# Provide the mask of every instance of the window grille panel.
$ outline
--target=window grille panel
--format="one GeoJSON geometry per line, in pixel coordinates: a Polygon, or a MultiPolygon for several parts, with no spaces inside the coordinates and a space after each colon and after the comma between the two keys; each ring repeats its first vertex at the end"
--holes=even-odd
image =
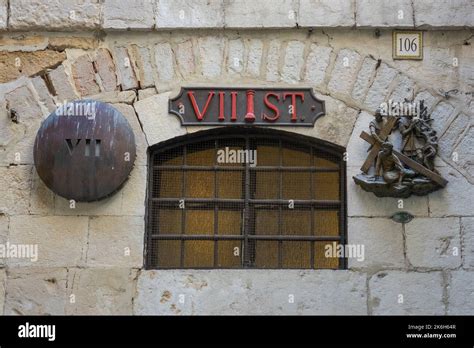
{"type": "Polygon", "coordinates": [[[325,143],[298,139],[288,136],[242,128],[238,134],[223,130],[206,137],[193,137],[173,143],[169,142],[150,151],[150,168],[147,213],[146,268],[258,268],[267,269],[290,268],[300,269],[315,268],[344,268],[347,262],[343,256],[327,257],[326,249],[345,243],[346,222],[345,191],[345,165],[342,159],[342,149],[325,143]],[[257,163],[249,162],[253,158],[257,163]]]}

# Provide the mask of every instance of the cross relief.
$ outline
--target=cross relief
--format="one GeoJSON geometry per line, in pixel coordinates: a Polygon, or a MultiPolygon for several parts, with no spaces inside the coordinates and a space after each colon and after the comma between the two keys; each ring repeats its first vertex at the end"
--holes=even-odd
{"type": "Polygon", "coordinates": [[[404,115],[382,115],[380,108],[376,112],[375,119],[371,121],[369,126],[370,134],[364,131],[359,135],[362,139],[371,145],[366,159],[361,168],[361,173],[353,177],[355,182],[365,190],[371,192],[380,197],[399,197],[406,198],[413,194],[418,195],[425,195],[446,186],[448,181],[439,175],[434,166],[434,159],[438,151],[438,139],[435,131],[431,126],[432,120],[427,113],[427,109],[421,100],[418,114],[414,116],[404,115]],[[400,150],[396,150],[388,135],[398,131],[402,141],[400,150]]]}

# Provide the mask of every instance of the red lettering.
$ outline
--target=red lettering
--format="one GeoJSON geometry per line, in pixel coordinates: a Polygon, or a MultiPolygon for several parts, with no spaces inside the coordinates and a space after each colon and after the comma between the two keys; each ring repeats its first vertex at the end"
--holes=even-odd
{"type": "Polygon", "coordinates": [[[253,122],[255,121],[254,106],[254,99],[255,91],[253,90],[248,90],[246,94],[247,94],[247,113],[245,116],[245,121],[248,122],[253,122]]]}
{"type": "Polygon", "coordinates": [[[291,96],[291,106],[292,104],[291,120],[292,122],[296,122],[297,120],[296,101],[296,97],[300,97],[302,102],[304,102],[304,93],[284,93],[283,96],[283,100],[286,100],[286,97],[291,96]]]}
{"type": "Polygon", "coordinates": [[[194,92],[190,91],[187,93],[192,105],[196,116],[198,120],[198,121],[202,121],[206,113],[209,106],[210,102],[216,92],[212,92],[214,91],[209,92],[207,100],[203,109],[202,112],[200,111],[196,101],[195,99],[194,92]]]}
{"type": "Polygon", "coordinates": [[[224,102],[225,92],[219,92],[219,114],[218,119],[219,121],[223,121],[225,120],[224,111],[224,102]]]}
{"type": "Polygon", "coordinates": [[[265,106],[271,110],[273,110],[275,115],[272,117],[269,116],[263,112],[262,113],[262,119],[265,120],[272,122],[276,121],[279,117],[280,115],[280,111],[277,107],[277,106],[273,104],[269,101],[269,97],[275,97],[277,101],[280,101],[280,97],[278,94],[272,93],[267,93],[264,98],[264,102],[265,106]]]}
{"type": "Polygon", "coordinates": [[[237,96],[237,92],[231,92],[231,121],[235,121],[237,120],[236,107],[237,96]]]}

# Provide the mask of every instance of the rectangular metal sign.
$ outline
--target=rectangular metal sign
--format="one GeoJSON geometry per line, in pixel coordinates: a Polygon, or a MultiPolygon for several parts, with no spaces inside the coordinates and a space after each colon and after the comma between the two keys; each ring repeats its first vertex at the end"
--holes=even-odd
{"type": "Polygon", "coordinates": [[[270,126],[303,126],[312,127],[317,118],[325,114],[325,108],[324,101],[317,99],[314,95],[311,88],[251,88],[183,87],[178,96],[169,100],[169,112],[176,115],[180,118],[182,125],[247,125],[270,126]]]}

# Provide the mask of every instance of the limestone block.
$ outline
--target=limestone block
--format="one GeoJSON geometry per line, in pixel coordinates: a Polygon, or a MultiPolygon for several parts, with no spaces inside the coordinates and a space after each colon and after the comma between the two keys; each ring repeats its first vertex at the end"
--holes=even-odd
{"type": "Polygon", "coordinates": [[[305,27],[352,27],[355,25],[354,12],[354,2],[343,0],[300,0],[298,15],[298,25],[305,27]]]}
{"type": "Polygon", "coordinates": [[[6,281],[6,273],[5,269],[0,269],[0,314],[3,314],[4,312],[5,295],[6,281]]]}
{"type": "Polygon", "coordinates": [[[34,95],[30,89],[27,85],[23,85],[5,94],[5,100],[7,104],[10,111],[14,110],[16,114],[15,122],[26,126],[35,124],[43,119],[39,104],[34,95]]]}
{"type": "Polygon", "coordinates": [[[0,212],[4,214],[13,215],[28,214],[32,166],[28,165],[19,165],[21,166],[0,167],[0,212]]]}
{"type": "Polygon", "coordinates": [[[251,39],[248,44],[248,54],[246,67],[245,74],[247,76],[255,77],[259,77],[260,73],[260,69],[263,52],[263,44],[262,40],[256,39],[251,39]]]}
{"type": "Polygon", "coordinates": [[[135,111],[132,106],[124,104],[113,104],[114,109],[115,108],[126,118],[132,129],[135,137],[136,149],[136,156],[134,164],[136,166],[140,166],[147,165],[147,152],[148,144],[146,140],[145,134],[142,129],[137,114],[136,116],[135,111]]]}
{"type": "Polygon", "coordinates": [[[431,272],[427,273],[413,272],[389,271],[383,271],[372,276],[369,281],[370,298],[369,299],[369,307],[374,315],[443,315],[444,311],[442,278],[441,272],[431,272]]]}
{"type": "Polygon", "coordinates": [[[154,48],[155,64],[157,71],[158,79],[162,81],[168,82],[172,80],[174,76],[173,57],[173,53],[171,47],[169,43],[158,43],[154,48]]]}
{"type": "MultiPolygon", "coordinates": [[[[9,217],[5,215],[0,215],[0,244],[4,244],[8,241],[9,225],[9,217]]],[[[2,299],[3,299],[2,291],[4,291],[4,278],[1,278],[6,274],[2,274],[2,268],[6,266],[7,260],[6,258],[0,258],[0,309],[0,313],[3,313],[2,309],[3,307],[3,303],[2,299]]]]}
{"type": "Polygon", "coordinates": [[[273,128],[296,133],[322,139],[341,146],[346,147],[352,132],[352,129],[357,119],[358,111],[345,105],[345,104],[338,100],[327,96],[315,95],[321,100],[325,100],[326,115],[319,118],[316,122],[314,128],[300,127],[271,127],[273,128]]]}
{"type": "Polygon", "coordinates": [[[81,55],[72,65],[72,73],[75,83],[77,91],[79,92],[81,96],[85,96],[94,94],[98,94],[100,91],[99,86],[96,81],[94,68],[92,63],[88,55],[81,55]]]}
{"type": "Polygon", "coordinates": [[[280,79],[279,68],[279,63],[281,43],[279,40],[272,40],[269,44],[268,52],[267,56],[266,77],[267,82],[275,82],[280,79]]]}
{"type": "Polygon", "coordinates": [[[131,29],[152,29],[155,24],[154,12],[155,0],[105,0],[103,11],[103,28],[106,29],[122,30],[131,29]]]}
{"type": "Polygon", "coordinates": [[[331,78],[328,85],[328,89],[333,92],[341,95],[345,95],[349,94],[352,89],[357,73],[358,66],[362,57],[356,52],[352,50],[348,49],[342,49],[338,54],[333,70],[331,73],[331,78]]]}
{"type": "Polygon", "coordinates": [[[448,288],[448,306],[447,315],[471,315],[474,311],[474,272],[459,270],[457,271],[452,271],[451,274],[450,285],[448,288]]]}
{"type": "Polygon", "coordinates": [[[287,45],[284,58],[284,64],[282,68],[282,80],[287,83],[297,83],[301,78],[301,71],[303,67],[304,63],[304,50],[305,46],[303,42],[295,41],[290,41],[287,45]]]}
{"type": "MultiPolygon", "coordinates": [[[[2,46],[2,51],[15,52],[21,51],[25,51],[32,52],[40,50],[45,50],[48,46],[48,38],[42,36],[38,36],[34,35],[28,36],[5,36],[0,39],[0,46],[2,46]]],[[[0,3],[3,1],[1,0],[0,3]]]]}
{"type": "Polygon", "coordinates": [[[153,88],[150,88],[138,90],[138,100],[142,100],[147,98],[149,97],[157,94],[156,88],[152,87],[153,88]]]}
{"type": "Polygon", "coordinates": [[[62,103],[69,101],[77,100],[77,95],[73,88],[68,75],[67,75],[63,65],[61,65],[55,69],[48,72],[48,76],[51,82],[54,89],[59,102],[62,103]]]}
{"type": "Polygon", "coordinates": [[[9,243],[16,244],[37,245],[38,254],[36,261],[26,258],[13,258],[6,260],[10,267],[20,266],[37,267],[67,267],[83,265],[83,252],[86,246],[87,241],[88,221],[88,217],[64,216],[12,216],[10,219],[10,226],[9,243]]]}
{"type": "Polygon", "coordinates": [[[176,49],[176,58],[178,67],[182,77],[186,78],[194,74],[196,69],[195,57],[192,40],[188,40],[177,44],[176,49]]]}
{"type": "Polygon", "coordinates": [[[65,308],[67,299],[66,290],[68,279],[68,272],[66,268],[10,268],[6,285],[5,314],[8,315],[64,315],[66,312],[65,308]]]}
{"type": "Polygon", "coordinates": [[[471,182],[474,182],[474,126],[471,126],[465,134],[459,143],[454,149],[453,155],[455,152],[458,158],[456,162],[458,168],[462,170],[470,176],[471,182]]]}
{"type": "Polygon", "coordinates": [[[143,165],[144,166],[136,166],[132,172],[123,189],[122,196],[122,200],[121,215],[130,215],[145,216],[146,185],[147,181],[147,166],[143,165]]]}
{"type": "Polygon", "coordinates": [[[120,103],[127,104],[133,104],[136,98],[136,94],[134,90],[130,90],[128,91],[117,91],[105,92],[95,95],[87,97],[91,99],[92,99],[106,103],[116,104],[120,103]]]}
{"type": "Polygon", "coordinates": [[[433,120],[432,124],[433,129],[437,131],[438,136],[442,136],[443,132],[447,126],[451,116],[455,108],[450,104],[445,102],[440,102],[433,110],[430,115],[433,120]]]}
{"type": "Polygon", "coordinates": [[[147,141],[150,146],[157,143],[186,133],[186,130],[182,126],[177,116],[168,113],[168,101],[170,96],[170,92],[166,93],[158,94],[137,102],[134,104],[135,110],[139,118],[146,136],[147,141]]]}
{"type": "MultiPolygon", "coordinates": [[[[466,84],[470,86],[474,86],[474,67],[473,60],[474,52],[474,48],[470,45],[462,44],[464,45],[459,46],[458,50],[460,49],[458,61],[459,65],[457,69],[459,71],[455,71],[454,74],[459,74],[460,78],[462,84],[466,84]]],[[[450,62],[454,64],[454,61],[450,62]]]]}
{"type": "Polygon", "coordinates": [[[341,146],[346,147],[352,132],[352,129],[357,119],[358,111],[345,105],[345,104],[337,100],[326,96],[319,98],[325,100],[326,111],[326,115],[315,121],[319,124],[312,129],[312,135],[317,138],[322,139],[341,146]]]}
{"type": "Polygon", "coordinates": [[[221,68],[223,60],[224,48],[224,39],[220,37],[214,37],[204,37],[199,39],[199,49],[200,59],[202,67],[202,75],[207,78],[216,78],[220,76],[221,72],[221,68]]]}
{"type": "Polygon", "coordinates": [[[385,101],[389,90],[390,85],[395,78],[397,76],[398,72],[384,63],[382,63],[378,69],[377,73],[372,85],[369,89],[366,97],[364,102],[369,109],[375,111],[379,107],[381,103],[385,101]]]}
{"type": "Polygon", "coordinates": [[[39,177],[37,172],[35,168],[32,169],[32,178],[29,209],[30,214],[49,215],[54,215],[55,207],[55,196],[53,192],[47,187],[39,177]]]}
{"type": "Polygon", "coordinates": [[[417,218],[405,225],[407,251],[407,258],[411,265],[415,267],[438,268],[458,268],[461,264],[461,260],[460,229],[459,218],[417,218]]]}
{"type": "Polygon", "coordinates": [[[116,193],[99,201],[89,202],[76,202],[57,195],[55,197],[55,215],[89,216],[114,215],[120,215],[122,200],[121,192],[116,192],[116,193]]]}
{"type": "Polygon", "coordinates": [[[5,215],[1,214],[3,215],[0,215],[0,244],[3,243],[5,243],[8,239],[9,221],[9,217],[5,215]]]}
{"type": "MultiPolygon", "coordinates": [[[[462,113],[455,117],[446,130],[441,136],[439,142],[439,152],[442,157],[447,160],[451,160],[451,156],[457,143],[462,139],[463,134],[470,124],[469,116],[463,113],[462,113]]],[[[438,117],[440,118],[444,117],[440,115],[446,115],[446,111],[444,112],[440,112],[438,117]]]]}
{"type": "Polygon", "coordinates": [[[59,52],[47,49],[31,52],[15,51],[11,52],[5,51],[0,51],[0,83],[4,83],[15,80],[21,76],[31,76],[43,73],[44,70],[56,66],[66,59],[66,54],[63,52],[59,52]]]}
{"type": "Polygon", "coordinates": [[[107,269],[97,269],[74,269],[70,271],[69,278],[71,284],[68,289],[68,298],[74,294],[75,303],[68,303],[66,309],[68,315],[132,315],[132,300],[134,292],[136,274],[135,270],[121,268],[107,269]]]}
{"type": "Polygon", "coordinates": [[[0,30],[5,30],[7,27],[8,7],[7,4],[8,4],[7,0],[0,0],[0,30]]]}
{"type": "Polygon", "coordinates": [[[470,27],[474,26],[474,3],[469,0],[443,0],[434,2],[427,0],[420,0],[412,2],[415,10],[415,23],[418,28],[423,28],[463,27],[470,27]]]}
{"type": "Polygon", "coordinates": [[[96,51],[96,56],[94,61],[94,65],[95,69],[101,80],[101,84],[102,88],[105,92],[114,91],[116,90],[118,85],[116,72],[115,71],[115,65],[112,58],[110,51],[104,48],[101,48],[96,51]]]}
{"type": "Polygon", "coordinates": [[[388,27],[409,28],[413,28],[414,24],[413,19],[414,18],[412,4],[411,0],[357,0],[356,5],[356,22],[357,27],[388,27]]]}
{"type": "MultiPolygon", "coordinates": [[[[6,107],[6,102],[0,102],[0,148],[4,149],[15,137],[14,128],[21,128],[19,127],[15,127],[16,125],[12,120],[6,107]]],[[[0,155],[0,163],[5,164],[3,165],[8,165],[9,161],[5,161],[7,156],[4,155],[0,155]]]]}
{"type": "Polygon", "coordinates": [[[428,200],[427,196],[413,196],[407,199],[403,199],[386,197],[381,198],[377,197],[372,193],[364,191],[353,181],[352,177],[360,173],[360,166],[355,167],[348,167],[347,176],[347,190],[348,216],[379,217],[391,217],[395,212],[404,211],[408,212],[414,216],[428,216],[428,200]],[[399,208],[400,204],[402,204],[404,208],[399,208]]]}
{"type": "MultiPolygon", "coordinates": [[[[438,45],[433,47],[426,47],[424,51],[424,60],[426,60],[426,64],[433,70],[435,75],[438,79],[438,81],[442,81],[444,79],[452,81],[452,86],[454,87],[456,77],[460,72],[459,61],[464,59],[458,55],[458,50],[455,54],[452,49],[438,45]],[[458,66],[456,67],[454,66],[454,62],[453,58],[456,56],[458,59],[458,66]]],[[[440,94],[451,89],[447,86],[441,92],[438,90],[440,94]]]]}
{"type": "Polygon", "coordinates": [[[15,0],[10,3],[10,10],[9,27],[14,30],[21,29],[40,29],[74,31],[80,29],[91,29],[98,28],[100,24],[101,2],[94,0],[85,0],[81,1],[75,0],[51,0],[46,2],[42,1],[20,0],[15,0]]]}
{"type": "Polygon", "coordinates": [[[437,101],[437,98],[427,91],[420,91],[416,96],[414,100],[414,102],[418,103],[419,102],[422,100],[424,100],[424,105],[427,106],[428,110],[428,112],[430,112],[434,109],[433,108],[437,101]]]}
{"type": "Polygon", "coordinates": [[[242,315],[246,314],[263,315],[288,314],[356,314],[361,315],[366,314],[366,276],[362,273],[347,271],[332,271],[324,270],[312,271],[288,270],[254,270],[250,272],[241,272],[237,270],[181,270],[165,271],[141,271],[138,278],[137,290],[138,296],[134,302],[134,314],[143,315],[151,314],[216,315],[242,315]],[[272,284],[272,290],[268,292],[268,284],[272,284]],[[295,303],[289,303],[290,295],[295,303]]]}
{"type": "Polygon", "coordinates": [[[311,83],[314,87],[320,87],[323,85],[327,67],[329,65],[332,48],[313,44],[310,47],[310,51],[306,63],[304,80],[311,83]]]}
{"type": "Polygon", "coordinates": [[[138,73],[138,78],[140,85],[140,89],[151,87],[155,85],[154,78],[154,71],[152,63],[151,53],[148,47],[140,47],[136,45],[132,45],[132,54],[134,57],[134,61],[137,67],[138,73]]]}
{"type": "MultiPolygon", "coordinates": [[[[23,119],[21,123],[12,122],[7,113],[0,115],[3,118],[0,120],[1,126],[5,127],[1,132],[6,138],[1,141],[5,145],[0,152],[0,162],[3,166],[16,165],[29,165],[34,163],[33,154],[33,148],[36,134],[41,124],[41,119],[23,119]]],[[[35,109],[30,110],[41,114],[41,110],[38,105],[35,109]]],[[[22,99],[17,100],[22,102],[22,99]]]]}
{"type": "Polygon", "coordinates": [[[123,91],[124,90],[134,89],[138,88],[138,83],[132,64],[127,48],[123,47],[117,47],[112,51],[114,52],[115,64],[116,69],[118,72],[118,82],[121,86],[123,91]]]}
{"type": "Polygon", "coordinates": [[[63,51],[68,48],[71,48],[87,50],[96,49],[100,41],[96,38],[84,37],[59,36],[58,36],[47,37],[48,41],[48,47],[53,50],[63,51]]]}
{"type": "Polygon", "coordinates": [[[233,40],[229,40],[228,46],[227,65],[227,69],[230,74],[240,73],[243,71],[244,61],[244,54],[245,50],[243,42],[241,39],[235,39],[233,40]]]}
{"type": "Polygon", "coordinates": [[[296,8],[295,3],[291,0],[281,0],[276,7],[275,1],[267,0],[254,1],[252,0],[236,0],[226,3],[224,10],[225,12],[225,28],[271,28],[296,27],[296,8]]]}
{"type": "Polygon", "coordinates": [[[389,98],[390,99],[395,102],[405,102],[405,99],[409,101],[413,100],[414,94],[415,82],[406,75],[400,75],[398,79],[397,84],[394,88],[389,98]]]}
{"type": "Polygon", "coordinates": [[[205,1],[199,0],[157,0],[156,29],[175,28],[221,28],[224,26],[223,5],[223,0],[209,0],[205,1]]]}
{"type": "Polygon", "coordinates": [[[463,257],[463,264],[464,268],[474,268],[474,217],[466,217],[461,219],[462,236],[463,240],[462,245],[463,249],[462,253],[463,257]]]}
{"type": "Polygon", "coordinates": [[[429,195],[430,216],[436,217],[451,216],[472,216],[472,197],[474,197],[474,186],[466,180],[466,178],[449,166],[437,168],[441,175],[449,181],[446,187],[429,195]]]}
{"type": "MultiPolygon", "coordinates": [[[[319,271],[307,272],[301,271],[296,274],[290,274],[285,282],[272,277],[278,274],[270,274],[269,279],[264,276],[258,276],[247,282],[251,288],[249,295],[249,307],[254,308],[252,312],[258,315],[267,313],[273,307],[269,314],[280,314],[289,313],[293,314],[338,315],[365,315],[367,311],[366,274],[357,272],[345,271],[317,270],[319,271]],[[268,293],[268,284],[274,284],[273,290],[268,293]],[[289,303],[289,295],[293,295],[294,303],[289,303]],[[341,303],[346,304],[341,307],[341,303]]],[[[284,274],[289,270],[281,270],[281,279],[285,279],[284,274]]]]}
{"type": "Polygon", "coordinates": [[[365,97],[376,69],[377,61],[370,57],[366,57],[363,62],[361,68],[358,73],[356,81],[352,90],[352,98],[357,101],[361,102],[365,97]]]}
{"type": "Polygon", "coordinates": [[[143,266],[144,217],[124,216],[116,216],[108,217],[104,216],[91,218],[90,223],[87,256],[87,265],[90,267],[108,267],[139,268],[143,266]]]}
{"type": "Polygon", "coordinates": [[[51,114],[56,108],[56,106],[53,98],[50,94],[46,85],[45,81],[39,76],[35,77],[31,80],[31,81],[36,92],[38,94],[39,100],[47,111],[51,114]]]}
{"type": "Polygon", "coordinates": [[[359,245],[364,247],[364,258],[349,257],[349,268],[367,268],[373,270],[378,270],[388,268],[402,268],[405,266],[403,245],[403,239],[402,224],[397,223],[387,218],[349,218],[348,225],[348,243],[352,245],[359,245]]]}
{"type": "Polygon", "coordinates": [[[366,112],[361,112],[358,117],[351,134],[347,147],[347,165],[350,167],[361,167],[365,161],[368,154],[368,150],[370,146],[367,142],[360,138],[360,134],[364,131],[369,133],[369,126],[370,122],[374,119],[374,116],[366,112]]]}

